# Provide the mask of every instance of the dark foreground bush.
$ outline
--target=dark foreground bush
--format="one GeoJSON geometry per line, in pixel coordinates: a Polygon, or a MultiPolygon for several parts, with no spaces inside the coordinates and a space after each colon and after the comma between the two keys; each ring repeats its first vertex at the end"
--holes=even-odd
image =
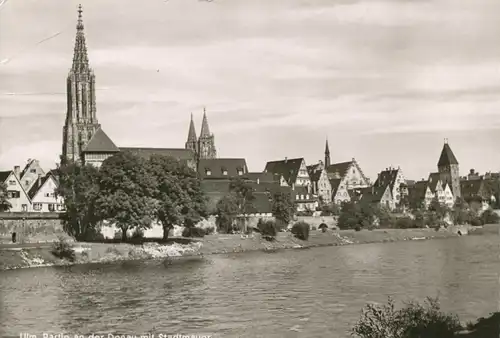
{"type": "Polygon", "coordinates": [[[291,231],[293,235],[297,238],[305,241],[308,240],[309,234],[310,226],[307,222],[299,221],[293,225],[291,231]]]}
{"type": "Polygon", "coordinates": [[[484,224],[498,224],[500,220],[500,216],[492,210],[490,209],[486,209],[481,215],[481,222],[484,224]]]}
{"type": "Polygon", "coordinates": [[[71,262],[75,261],[75,252],[71,244],[66,241],[63,237],[58,237],[58,241],[54,242],[52,248],[51,253],[56,257],[60,259],[65,259],[71,262]]]}
{"type": "Polygon", "coordinates": [[[182,233],[182,237],[196,237],[200,238],[204,237],[206,233],[205,229],[200,228],[196,227],[185,227],[182,233]]]}
{"type": "Polygon", "coordinates": [[[259,219],[257,226],[258,230],[264,239],[271,241],[275,240],[277,233],[277,229],[276,222],[272,220],[265,220],[259,219]]]}
{"type": "Polygon", "coordinates": [[[452,338],[457,336],[455,335],[463,329],[457,316],[446,314],[441,311],[437,299],[428,298],[423,305],[411,302],[405,304],[404,308],[396,310],[392,299],[389,299],[388,303],[383,305],[375,305],[371,304],[367,305],[363,311],[361,318],[352,330],[352,335],[356,337],[365,338],[452,338]]]}
{"type": "Polygon", "coordinates": [[[417,227],[414,220],[411,218],[407,216],[403,216],[405,217],[400,217],[396,219],[395,223],[395,227],[398,229],[407,229],[417,227]]]}

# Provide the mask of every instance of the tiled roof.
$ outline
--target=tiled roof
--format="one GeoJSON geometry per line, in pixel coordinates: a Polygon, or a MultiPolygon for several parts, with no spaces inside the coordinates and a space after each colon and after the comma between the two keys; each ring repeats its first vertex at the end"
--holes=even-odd
{"type": "Polygon", "coordinates": [[[442,150],[438,163],[438,167],[440,166],[444,166],[449,165],[458,164],[458,162],[450,147],[448,143],[445,143],[442,150]]]}
{"type": "Polygon", "coordinates": [[[380,172],[380,173],[377,179],[374,184],[374,186],[379,187],[385,187],[389,185],[391,190],[393,189],[395,184],[399,169],[390,169],[380,172]]]}
{"type": "Polygon", "coordinates": [[[484,180],[480,179],[481,180],[472,180],[462,181],[460,182],[461,192],[462,197],[465,199],[477,196],[487,199],[489,199],[488,192],[485,186],[485,184],[484,180]]]}
{"type": "Polygon", "coordinates": [[[339,178],[343,178],[346,174],[349,168],[350,168],[353,163],[353,161],[347,161],[349,162],[344,162],[332,164],[329,166],[325,168],[330,177],[332,175],[338,174],[339,178]]]}
{"type": "Polygon", "coordinates": [[[406,184],[408,187],[412,186],[417,182],[414,180],[406,180],[406,184]]]}
{"type": "Polygon", "coordinates": [[[2,183],[6,181],[12,172],[12,170],[8,170],[10,171],[0,171],[0,182],[2,183]]]}
{"type": "Polygon", "coordinates": [[[279,182],[279,175],[273,175],[273,173],[259,172],[249,172],[245,174],[241,177],[248,180],[257,182],[257,179],[260,183],[265,182],[273,182],[271,183],[279,182]]]}
{"type": "Polygon", "coordinates": [[[34,199],[33,198],[39,190],[52,175],[50,171],[46,175],[41,177],[40,179],[36,179],[28,192],[28,197],[29,195],[30,199],[34,199]]]}
{"type": "Polygon", "coordinates": [[[273,161],[267,162],[266,166],[264,171],[269,173],[278,174],[282,176],[289,185],[293,184],[296,180],[302,163],[304,159],[302,158],[298,158],[294,159],[288,159],[277,161],[273,161]]]}
{"type": "Polygon", "coordinates": [[[202,189],[205,193],[221,193],[225,194],[229,193],[230,189],[229,190],[230,184],[230,180],[202,180],[200,184],[202,189]]]}
{"type": "Polygon", "coordinates": [[[413,206],[417,206],[422,202],[424,201],[428,185],[428,181],[419,181],[414,184],[414,185],[409,187],[408,190],[408,200],[410,205],[413,206]]]}
{"type": "Polygon", "coordinates": [[[317,182],[320,180],[323,170],[321,164],[317,164],[313,165],[307,166],[308,173],[312,182],[317,182]]]}
{"type": "Polygon", "coordinates": [[[128,151],[133,153],[144,158],[149,159],[152,155],[156,155],[169,156],[177,159],[183,161],[191,161],[195,159],[194,153],[191,149],[175,148],[153,148],[131,147],[120,147],[119,150],[122,151],[128,151]]]}
{"type": "Polygon", "coordinates": [[[335,196],[337,192],[339,187],[342,180],[343,179],[330,179],[330,184],[332,188],[332,196],[335,196]]]}
{"type": "Polygon", "coordinates": [[[201,179],[222,179],[241,176],[237,173],[240,171],[244,174],[248,171],[245,158],[218,158],[216,159],[200,159],[198,165],[198,174],[201,179]],[[210,171],[210,175],[207,175],[208,171],[210,171]],[[224,176],[224,172],[228,173],[224,176]]]}
{"type": "Polygon", "coordinates": [[[441,177],[439,172],[435,173],[431,173],[429,176],[428,183],[428,185],[432,193],[435,193],[437,189],[438,185],[441,181],[441,177]]]}
{"type": "Polygon", "coordinates": [[[379,186],[375,186],[363,189],[363,190],[360,202],[365,203],[376,203],[380,202],[388,186],[386,183],[385,185],[379,186]]]}
{"type": "Polygon", "coordinates": [[[103,128],[98,128],[92,137],[83,151],[85,153],[115,153],[120,151],[113,142],[102,129],[103,128]]]}

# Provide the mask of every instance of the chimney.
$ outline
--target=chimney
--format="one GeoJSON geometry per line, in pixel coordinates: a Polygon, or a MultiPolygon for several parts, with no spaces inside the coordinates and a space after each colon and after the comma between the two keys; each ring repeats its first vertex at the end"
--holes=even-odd
{"type": "Polygon", "coordinates": [[[285,157],[284,162],[287,163],[287,157],[285,157]]]}
{"type": "Polygon", "coordinates": [[[17,178],[20,179],[20,166],[16,165],[15,167],[14,165],[14,173],[17,178]]]}
{"type": "Polygon", "coordinates": [[[41,184],[42,178],[42,174],[39,173],[38,176],[37,183],[39,187],[41,184]]]}

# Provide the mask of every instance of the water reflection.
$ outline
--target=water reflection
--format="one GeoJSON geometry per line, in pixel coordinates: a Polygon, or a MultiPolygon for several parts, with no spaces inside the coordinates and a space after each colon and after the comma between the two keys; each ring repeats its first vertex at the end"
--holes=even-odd
{"type": "Polygon", "coordinates": [[[6,335],[17,336],[22,332],[62,331],[83,334],[112,332],[142,334],[149,332],[176,332],[186,334],[211,334],[215,337],[347,337],[345,332],[358,319],[362,305],[369,301],[384,302],[389,294],[398,300],[411,298],[422,300],[427,296],[439,295],[443,309],[460,313],[463,320],[471,320],[495,310],[497,298],[492,294],[493,287],[497,291],[497,272],[500,267],[496,252],[498,237],[473,236],[450,240],[393,243],[321,248],[309,250],[241,254],[214,256],[201,260],[161,262],[157,261],[37,269],[2,272],[0,279],[1,299],[3,308],[0,324],[6,335]]]}

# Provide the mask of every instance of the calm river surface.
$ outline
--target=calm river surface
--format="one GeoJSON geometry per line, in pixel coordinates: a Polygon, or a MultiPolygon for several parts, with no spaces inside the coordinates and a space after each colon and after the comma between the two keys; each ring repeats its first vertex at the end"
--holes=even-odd
{"type": "Polygon", "coordinates": [[[392,296],[398,301],[413,299],[422,300],[427,296],[439,296],[443,309],[457,313],[462,321],[473,320],[497,310],[498,304],[500,262],[499,235],[487,236],[468,236],[450,239],[320,248],[272,253],[259,252],[209,257],[201,261],[187,262],[166,266],[160,262],[81,266],[66,268],[45,268],[0,272],[0,336],[5,337],[18,337],[21,332],[40,334],[44,332],[78,334],[100,333],[143,334],[149,332],[158,334],[210,334],[214,337],[349,337],[347,331],[359,317],[361,309],[366,302],[385,302],[388,296],[392,296]]]}

